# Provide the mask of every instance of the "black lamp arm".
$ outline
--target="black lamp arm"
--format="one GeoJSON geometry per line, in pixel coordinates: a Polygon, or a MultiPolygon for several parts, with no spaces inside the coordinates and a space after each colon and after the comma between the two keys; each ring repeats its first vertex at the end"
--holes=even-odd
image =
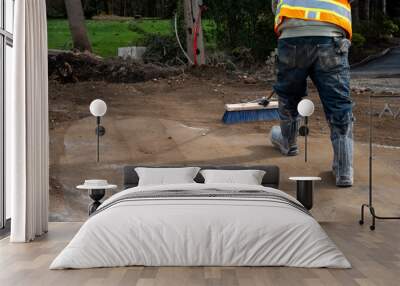
{"type": "Polygon", "coordinates": [[[104,136],[106,132],[105,128],[101,125],[101,118],[99,115],[97,118],[96,116],[96,121],[97,125],[95,131],[95,132],[97,139],[97,162],[101,161],[100,160],[100,137],[104,136]]]}
{"type": "Polygon", "coordinates": [[[308,118],[306,115],[305,120],[305,130],[306,128],[305,133],[305,162],[309,161],[308,160],[308,142],[307,137],[309,132],[308,125],[308,118]]]}
{"type": "Polygon", "coordinates": [[[106,131],[106,130],[101,124],[101,117],[96,117],[97,125],[97,126],[95,130],[95,134],[101,137],[105,135],[106,131]]]}

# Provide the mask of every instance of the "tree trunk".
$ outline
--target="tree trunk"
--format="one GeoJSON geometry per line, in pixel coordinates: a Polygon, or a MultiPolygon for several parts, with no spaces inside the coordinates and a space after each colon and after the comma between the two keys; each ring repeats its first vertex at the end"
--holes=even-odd
{"type": "Polygon", "coordinates": [[[81,51],[91,51],[91,45],[87,35],[83,10],[81,0],[65,0],[65,5],[68,17],[70,29],[72,37],[73,43],[73,47],[81,51]]]}
{"type": "Polygon", "coordinates": [[[200,6],[199,5],[199,0],[184,0],[184,6],[185,24],[187,47],[187,53],[191,60],[199,65],[205,65],[205,55],[203,35],[202,25],[201,20],[201,16],[199,17],[200,6]],[[194,37],[196,21],[199,29],[197,35],[197,49],[198,50],[194,51],[194,37]]]}
{"type": "Polygon", "coordinates": [[[192,5],[192,1],[190,0],[183,0],[185,24],[186,37],[186,41],[187,53],[189,57],[192,61],[192,63],[194,59],[193,48],[193,20],[192,5]]]}
{"type": "Polygon", "coordinates": [[[353,24],[358,24],[360,20],[360,16],[359,0],[354,0],[351,5],[352,9],[352,18],[353,24]]]}
{"type": "Polygon", "coordinates": [[[387,1],[386,0],[382,0],[382,12],[385,16],[387,13],[387,1]]]}
{"type": "Polygon", "coordinates": [[[111,13],[110,3],[109,0],[103,0],[103,4],[104,8],[103,8],[105,13],[108,15],[112,14],[111,13]]]}
{"type": "Polygon", "coordinates": [[[370,0],[364,0],[364,5],[363,9],[364,15],[364,19],[368,21],[370,20],[370,8],[371,4],[370,0]]]}

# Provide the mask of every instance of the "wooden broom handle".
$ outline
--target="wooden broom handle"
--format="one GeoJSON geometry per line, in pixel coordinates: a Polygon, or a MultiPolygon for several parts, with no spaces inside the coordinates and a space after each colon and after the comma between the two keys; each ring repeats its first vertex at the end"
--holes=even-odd
{"type": "Polygon", "coordinates": [[[275,91],[273,89],[271,93],[267,98],[267,100],[269,100],[275,95],[275,91]]]}

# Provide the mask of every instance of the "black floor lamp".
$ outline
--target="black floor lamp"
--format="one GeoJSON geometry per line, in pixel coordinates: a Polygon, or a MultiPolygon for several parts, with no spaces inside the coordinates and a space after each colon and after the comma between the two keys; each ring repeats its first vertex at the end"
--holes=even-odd
{"type": "Polygon", "coordinates": [[[92,115],[96,117],[96,122],[97,126],[96,127],[95,132],[97,139],[97,162],[101,161],[100,160],[100,137],[104,136],[106,131],[104,127],[101,124],[101,118],[105,115],[107,111],[107,106],[106,104],[103,100],[97,99],[93,101],[92,101],[90,105],[90,111],[92,115]]]}
{"type": "Polygon", "coordinates": [[[383,220],[396,220],[400,219],[400,217],[388,217],[378,216],[373,205],[373,148],[373,117],[372,102],[372,98],[400,98],[400,96],[371,96],[370,94],[369,99],[369,129],[369,200],[368,204],[363,204],[361,208],[361,218],[359,222],[360,226],[364,224],[364,212],[365,208],[368,208],[372,217],[372,223],[370,227],[371,231],[375,230],[376,219],[383,220]]]}

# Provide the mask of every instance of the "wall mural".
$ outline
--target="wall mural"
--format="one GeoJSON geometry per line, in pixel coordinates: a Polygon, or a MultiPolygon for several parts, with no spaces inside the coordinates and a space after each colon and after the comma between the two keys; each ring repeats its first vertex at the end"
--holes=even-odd
{"type": "MultiPolygon", "coordinates": [[[[308,88],[309,98],[316,107],[306,126],[304,120],[296,125],[307,138],[307,149],[304,148],[304,138],[298,141],[300,155],[289,160],[275,149],[269,137],[273,126],[279,125],[278,98],[272,89],[277,79],[277,44],[274,28],[274,16],[270,5],[265,5],[265,1],[253,1],[251,6],[245,1],[200,1],[190,7],[191,1],[144,1],[135,4],[131,1],[81,1],[69,1],[65,8],[62,1],[49,1],[48,10],[50,141],[50,221],[80,221],[88,219],[87,209],[93,202],[86,189],[76,189],[87,180],[99,180],[118,187],[105,190],[104,199],[123,189],[123,168],[127,165],[224,165],[278,164],[283,174],[281,188],[295,195],[295,183],[288,179],[292,176],[322,177],[324,188],[336,189],[332,168],[331,126],[327,122],[317,89],[310,81],[308,88]],[[101,117],[95,116],[89,105],[96,99],[106,103],[107,111],[101,117]],[[197,63],[197,68],[188,68],[197,63]]],[[[386,1],[386,16],[381,15],[384,7],[355,3],[352,10],[354,27],[349,59],[354,66],[351,90],[354,104],[354,138],[358,149],[368,142],[368,95],[373,93],[390,95],[399,93],[398,82],[390,75],[396,73],[397,66],[385,66],[385,61],[369,65],[362,59],[385,51],[391,62],[396,60],[396,50],[385,50],[395,45],[399,33],[398,11],[394,1],[386,1]]],[[[400,120],[389,120],[389,116],[396,117],[400,102],[392,97],[373,101],[373,109],[379,116],[384,106],[389,106],[393,114],[386,112],[374,119],[375,143],[382,146],[382,160],[392,158],[390,148],[400,146],[400,138],[392,131],[398,129],[400,120]]],[[[337,208],[348,203],[349,198],[339,193],[334,205],[324,202],[314,207],[325,209],[323,218],[328,220],[345,216],[337,208]]],[[[355,180],[357,188],[367,188],[367,182],[359,180],[369,173],[364,167],[367,155],[355,152],[355,180]]],[[[348,42],[342,41],[338,47],[342,54],[349,50],[348,42]]],[[[296,64],[307,65],[312,59],[298,58],[296,64]]],[[[389,183],[382,182],[379,187],[392,189],[389,183]]],[[[362,194],[357,194],[353,201],[365,199],[362,194]]],[[[387,165],[379,167],[394,172],[387,165]]],[[[399,166],[394,160],[390,166],[399,166]]]]}

